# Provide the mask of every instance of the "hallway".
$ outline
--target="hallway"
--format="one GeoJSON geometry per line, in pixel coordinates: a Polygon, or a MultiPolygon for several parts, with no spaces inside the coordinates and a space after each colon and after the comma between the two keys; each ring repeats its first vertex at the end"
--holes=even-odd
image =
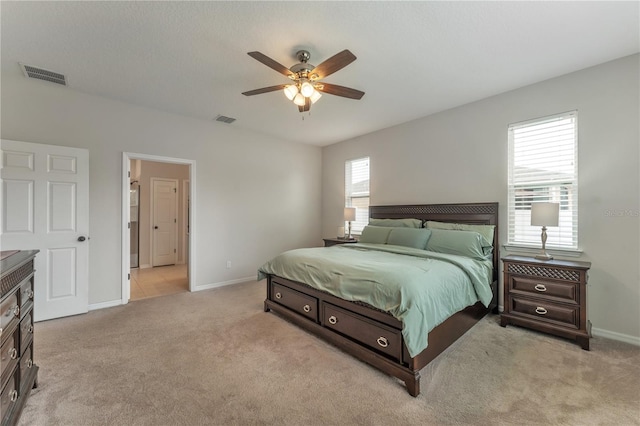
{"type": "Polygon", "coordinates": [[[189,286],[187,273],[188,269],[186,264],[179,264],[181,265],[164,266],[152,268],[138,269],[131,269],[131,282],[130,301],[140,300],[141,299],[160,296],[185,292],[189,291],[189,286]]]}

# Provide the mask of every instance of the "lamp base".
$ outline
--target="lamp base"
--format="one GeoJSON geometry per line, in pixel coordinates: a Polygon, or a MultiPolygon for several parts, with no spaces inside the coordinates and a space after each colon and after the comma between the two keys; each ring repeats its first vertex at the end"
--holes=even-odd
{"type": "Polygon", "coordinates": [[[536,259],[541,260],[552,260],[553,258],[552,256],[545,252],[544,252],[540,254],[535,256],[536,259]]]}

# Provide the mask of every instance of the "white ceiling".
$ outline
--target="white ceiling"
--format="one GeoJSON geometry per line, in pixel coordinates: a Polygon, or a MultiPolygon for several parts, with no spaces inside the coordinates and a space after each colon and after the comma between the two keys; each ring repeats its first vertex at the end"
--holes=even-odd
{"type": "MultiPolygon", "coordinates": [[[[639,2],[274,2],[1,2],[1,78],[20,72],[19,62],[66,74],[70,89],[204,120],[212,120],[219,114],[238,119],[232,125],[287,140],[323,146],[398,124],[530,84],[635,53],[640,50],[639,2]],[[248,56],[247,52],[257,50],[288,67],[296,63],[295,52],[301,48],[311,51],[311,63],[316,65],[346,48],[359,58],[324,81],[367,92],[361,101],[326,94],[304,115],[280,91],[249,97],[240,94],[245,91],[288,82],[285,77],[248,56]]],[[[34,80],[31,84],[53,84],[34,80]]]]}

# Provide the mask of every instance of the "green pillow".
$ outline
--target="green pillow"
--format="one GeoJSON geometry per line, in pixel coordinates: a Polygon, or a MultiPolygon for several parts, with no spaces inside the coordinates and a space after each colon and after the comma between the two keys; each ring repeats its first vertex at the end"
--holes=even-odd
{"type": "Polygon", "coordinates": [[[375,226],[392,227],[420,228],[422,228],[422,221],[419,219],[410,219],[412,218],[404,219],[375,219],[371,218],[369,221],[369,225],[375,226]]]}
{"type": "Polygon", "coordinates": [[[373,226],[365,226],[358,241],[358,242],[362,243],[385,244],[387,243],[387,239],[392,228],[387,227],[373,226]]]}
{"type": "Polygon", "coordinates": [[[442,253],[455,254],[482,260],[489,258],[492,252],[493,247],[484,245],[485,238],[479,233],[474,231],[452,230],[431,229],[431,236],[428,241],[426,246],[426,250],[442,253]]]}
{"type": "Polygon", "coordinates": [[[431,234],[430,230],[422,228],[421,229],[409,228],[392,228],[387,240],[387,244],[411,247],[424,250],[431,234]]]}
{"type": "Polygon", "coordinates": [[[493,246],[495,225],[472,224],[454,223],[441,222],[431,221],[426,221],[425,227],[429,229],[440,229],[457,230],[474,231],[480,233],[487,241],[483,243],[485,246],[493,246]]]}

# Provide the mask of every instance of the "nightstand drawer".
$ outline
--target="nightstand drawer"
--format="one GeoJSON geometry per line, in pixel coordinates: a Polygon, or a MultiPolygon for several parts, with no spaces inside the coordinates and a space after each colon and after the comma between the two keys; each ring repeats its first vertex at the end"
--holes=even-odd
{"type": "Polygon", "coordinates": [[[530,278],[526,278],[514,275],[510,281],[510,291],[513,293],[521,293],[533,295],[537,297],[564,302],[579,304],[578,293],[579,283],[560,282],[530,278]]]}
{"type": "Polygon", "coordinates": [[[271,300],[283,305],[300,314],[318,323],[318,302],[316,298],[311,297],[289,288],[278,284],[274,282],[272,286],[272,291],[271,300]]]}
{"type": "Polygon", "coordinates": [[[511,297],[511,313],[515,315],[520,315],[532,318],[541,321],[549,322],[572,328],[579,328],[580,310],[578,306],[555,304],[540,299],[536,300],[516,297],[511,297]]]}

